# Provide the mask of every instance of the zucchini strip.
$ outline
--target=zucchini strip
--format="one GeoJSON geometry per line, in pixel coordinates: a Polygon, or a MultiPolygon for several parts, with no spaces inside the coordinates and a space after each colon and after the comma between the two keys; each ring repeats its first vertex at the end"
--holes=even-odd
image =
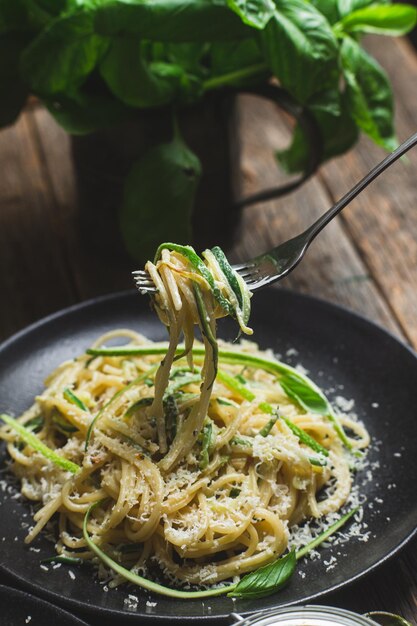
{"type": "Polygon", "coordinates": [[[88,408],[86,406],[79,397],[75,395],[70,388],[69,389],[68,387],[64,389],[63,394],[64,398],[69,402],[73,404],[79,408],[81,410],[85,412],[89,412],[88,408]]]}
{"type": "Polygon", "coordinates": [[[213,380],[208,384],[207,388],[210,389],[213,385],[217,375],[218,369],[218,344],[216,338],[213,333],[210,324],[209,318],[200,287],[195,283],[193,287],[195,297],[201,326],[201,330],[212,350],[212,354],[214,373],[213,380]]]}
{"type": "Polygon", "coordinates": [[[173,598],[192,598],[211,597],[221,595],[233,589],[236,585],[234,584],[214,589],[192,592],[173,589],[154,582],[136,574],[120,565],[109,556],[95,544],[88,533],[88,523],[91,511],[101,502],[98,502],[91,505],[87,511],[83,523],[83,536],[89,548],[99,557],[101,561],[115,572],[130,582],[149,591],[173,598]]]}
{"type": "MultiPolygon", "coordinates": [[[[234,583],[213,589],[197,591],[185,591],[173,589],[147,579],[125,568],[115,561],[96,545],[88,533],[88,524],[91,512],[101,501],[91,504],[84,518],[83,525],[83,536],[89,548],[99,557],[101,561],[115,572],[130,582],[140,587],[152,592],[169,597],[190,599],[195,598],[213,597],[225,594],[232,595],[238,584],[245,580],[246,576],[253,576],[253,571],[245,575],[238,583],[234,583]]],[[[294,553],[297,560],[305,556],[308,552],[317,547],[343,526],[357,512],[358,507],[349,511],[336,522],[305,546],[294,553]]],[[[256,582],[246,590],[253,594],[256,590],[256,582]]]]}
{"type": "Polygon", "coordinates": [[[230,316],[235,317],[233,308],[227,300],[222,294],[220,290],[216,285],[214,280],[210,272],[202,260],[191,246],[184,246],[172,243],[164,243],[159,246],[155,256],[154,263],[158,261],[161,255],[163,249],[167,249],[179,253],[185,257],[196,271],[206,280],[210,287],[216,300],[224,311],[230,316]]]}
{"type": "MultiPolygon", "coordinates": [[[[251,390],[241,383],[234,377],[219,369],[218,375],[218,379],[229,388],[239,394],[245,399],[252,402],[256,397],[251,390]]],[[[325,448],[303,430],[294,424],[288,419],[280,415],[280,416],[292,431],[299,439],[303,443],[315,451],[326,456],[329,454],[326,448],[325,448]]],[[[275,412],[272,406],[269,403],[263,402],[258,405],[261,411],[267,414],[274,414],[275,412]]],[[[263,433],[264,428],[260,432],[261,436],[267,436],[267,435],[278,418],[269,421],[265,428],[272,422],[272,424],[265,435],[263,433]]],[[[310,463],[317,465],[323,465],[321,460],[310,457],[310,463]]]]}
{"type": "Polygon", "coordinates": [[[41,454],[48,460],[52,462],[59,467],[74,474],[80,470],[80,466],[70,461],[59,455],[45,444],[32,432],[26,429],[25,427],[12,417],[5,414],[1,414],[0,419],[17,432],[22,440],[28,445],[41,454]]]}
{"type": "Polygon", "coordinates": [[[220,269],[228,283],[237,300],[236,317],[241,327],[244,332],[253,332],[246,326],[249,320],[251,307],[250,306],[250,292],[244,281],[229,263],[227,258],[222,250],[218,246],[211,248],[211,252],[217,262],[220,269]]]}
{"type": "MultiPolygon", "coordinates": [[[[294,379],[300,380],[322,399],[322,410],[316,412],[327,417],[332,424],[338,436],[348,450],[352,450],[353,446],[346,435],[335,414],[331,405],[321,390],[309,378],[290,366],[281,362],[267,359],[236,351],[226,350],[219,349],[219,361],[228,364],[238,364],[249,367],[262,369],[271,373],[277,376],[279,382],[283,375],[288,374],[294,379]]],[[[160,345],[135,347],[123,346],[112,348],[89,349],[85,352],[93,356],[120,356],[129,355],[134,356],[145,355],[162,354],[166,352],[166,343],[165,346],[160,345]]],[[[194,357],[204,356],[204,348],[194,347],[192,351],[194,357]]],[[[183,346],[178,346],[178,352],[182,352],[183,346]]]]}
{"type": "Polygon", "coordinates": [[[114,401],[132,387],[149,377],[149,375],[156,371],[160,364],[156,364],[143,373],[137,377],[132,381],[127,386],[115,393],[112,397],[101,409],[93,419],[90,424],[87,433],[85,443],[85,451],[87,451],[94,427],[104,412],[114,401]]]}

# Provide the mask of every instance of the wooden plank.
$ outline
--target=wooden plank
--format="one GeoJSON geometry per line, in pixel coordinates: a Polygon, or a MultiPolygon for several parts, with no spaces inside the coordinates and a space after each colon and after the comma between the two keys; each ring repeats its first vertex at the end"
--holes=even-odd
{"type": "MultiPolygon", "coordinates": [[[[336,219],[324,230],[313,244],[300,265],[289,278],[282,280],[282,285],[325,298],[349,307],[384,325],[388,329],[399,334],[399,327],[393,319],[386,301],[381,296],[372,278],[345,232],[340,220],[336,219]]],[[[233,251],[235,259],[248,259],[301,232],[332,204],[329,194],[316,176],[295,193],[281,199],[245,209],[241,240],[233,251]]],[[[283,180],[284,176],[277,168],[273,155],[277,149],[283,147],[289,139],[289,131],[282,116],[272,104],[251,96],[243,96],[242,101],[242,126],[245,130],[243,145],[241,190],[243,196],[271,186],[283,180]]]]}
{"type": "MultiPolygon", "coordinates": [[[[338,218],[319,235],[298,268],[282,284],[343,304],[379,323],[400,336],[410,336],[408,319],[401,330],[392,310],[390,294],[381,290],[380,282],[374,278],[374,265],[368,265],[351,231],[346,228],[345,222],[338,218]]],[[[300,232],[333,202],[334,194],[330,195],[320,177],[316,177],[288,198],[246,209],[241,241],[234,251],[236,259],[246,259],[300,232]]],[[[326,597],[324,604],[335,605],[362,613],[372,610],[383,610],[401,614],[413,624],[417,624],[417,583],[412,573],[416,563],[416,541],[407,550],[373,574],[344,590],[326,597]]],[[[252,99],[242,102],[242,126],[245,130],[241,187],[244,194],[251,193],[278,183],[283,177],[277,170],[272,155],[273,151],[283,146],[287,133],[280,117],[271,105],[252,99]]],[[[349,155],[340,159],[337,168],[339,180],[343,180],[348,165],[353,158],[349,155]]],[[[363,233],[372,237],[372,228],[376,225],[366,223],[363,232],[358,224],[356,237],[363,233]]],[[[400,272],[397,276],[398,283],[402,286],[403,276],[400,272]]]]}
{"type": "Polygon", "coordinates": [[[65,233],[65,238],[68,251],[68,263],[77,292],[77,297],[81,300],[110,292],[133,287],[131,276],[133,264],[117,243],[112,247],[102,248],[92,245],[96,234],[87,232],[81,225],[83,217],[78,209],[78,200],[75,173],[71,153],[71,139],[63,129],[57,124],[46,110],[39,107],[34,113],[34,118],[38,131],[38,150],[42,154],[50,185],[50,192],[55,198],[60,221],[65,233]]]}
{"type": "Polygon", "coordinates": [[[3,338],[35,320],[74,301],[75,295],[68,277],[63,250],[63,241],[61,237],[53,200],[50,196],[41,161],[35,147],[34,136],[35,131],[29,114],[24,114],[14,126],[1,131],[0,138],[0,160],[2,172],[0,179],[0,266],[2,270],[0,274],[0,290],[2,302],[0,309],[0,334],[3,338]]]}
{"type": "MultiPolygon", "coordinates": [[[[367,270],[373,277],[380,291],[388,302],[404,333],[413,345],[417,346],[417,215],[416,207],[417,191],[417,149],[408,153],[407,162],[397,162],[343,212],[342,218],[355,243],[367,270]]],[[[401,40],[388,41],[382,47],[375,38],[370,38],[367,46],[387,70],[393,83],[396,103],[396,123],[399,139],[403,140],[417,130],[417,110],[414,105],[417,100],[417,58],[409,43],[401,40]]],[[[322,169],[322,176],[333,198],[338,198],[346,191],[386,154],[364,137],[349,155],[332,161],[322,169]]]]}

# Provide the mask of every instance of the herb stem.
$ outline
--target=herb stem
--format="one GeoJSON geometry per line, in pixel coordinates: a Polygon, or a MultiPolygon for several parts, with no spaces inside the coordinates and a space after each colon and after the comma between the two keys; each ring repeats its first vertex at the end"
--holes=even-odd
{"type": "Polygon", "coordinates": [[[305,556],[309,552],[317,547],[338,530],[345,525],[348,520],[358,511],[359,507],[355,507],[349,511],[317,537],[310,542],[302,548],[296,551],[296,558],[299,559],[305,556]]]}
{"type": "Polygon", "coordinates": [[[216,89],[233,83],[241,79],[253,77],[269,72],[268,66],[264,63],[261,63],[249,66],[240,70],[239,70],[218,76],[213,77],[203,82],[203,90],[208,91],[216,89]]]}

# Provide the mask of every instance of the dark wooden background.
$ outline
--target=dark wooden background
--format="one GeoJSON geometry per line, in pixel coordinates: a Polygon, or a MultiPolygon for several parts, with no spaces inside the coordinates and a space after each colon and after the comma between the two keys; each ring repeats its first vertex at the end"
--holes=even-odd
{"type": "MultiPolygon", "coordinates": [[[[96,295],[131,287],[131,264],[124,259],[98,255],[78,237],[76,193],[68,137],[39,105],[31,105],[14,125],[0,132],[0,334],[2,339],[51,312],[96,295]]],[[[304,261],[285,282],[285,286],[342,304],[382,325],[411,345],[417,348],[417,149],[404,161],[396,164],[367,190],[324,231],[308,252],[304,261]]],[[[245,209],[243,234],[231,255],[233,259],[246,259],[298,233],[346,191],[383,156],[383,151],[363,138],[354,150],[324,166],[316,176],[294,194],[278,201],[245,209]]],[[[378,609],[399,613],[417,625],[417,542],[415,538],[398,556],[371,575],[342,592],[326,597],[325,602],[361,612],[378,609]]],[[[241,164],[240,189],[245,194],[276,184],[280,177],[273,159],[273,151],[288,142],[288,130],[273,106],[246,95],[240,100],[241,132],[244,146],[241,164]]],[[[417,130],[417,55],[407,41],[369,39],[368,46],[390,74],[396,96],[396,125],[400,141],[417,130]]]]}

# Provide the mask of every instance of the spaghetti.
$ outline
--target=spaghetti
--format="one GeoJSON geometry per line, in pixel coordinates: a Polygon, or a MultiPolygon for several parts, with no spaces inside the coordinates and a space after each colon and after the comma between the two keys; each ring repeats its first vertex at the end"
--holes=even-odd
{"type": "MultiPolygon", "coordinates": [[[[18,420],[20,432],[11,418],[1,432],[26,499],[42,502],[25,541],[32,542],[54,515],[58,518],[57,555],[89,561],[100,551],[132,573],[169,582],[169,586],[209,586],[238,577],[276,560],[287,549],[291,528],[310,517],[320,518],[339,510],[348,498],[352,483],[347,450],[366,448],[370,440],[363,426],[343,415],[336,417],[324,395],[307,377],[258,349],[254,343],[230,344],[216,341],[215,318],[233,314],[243,332],[248,333],[249,293],[242,279],[232,270],[219,249],[203,253],[204,263],[191,248],[165,244],[147,269],[158,291],[153,303],[160,319],[169,328],[169,344],[155,344],[133,330],[115,330],[99,338],[87,353],[60,366],[46,381],[46,389],[18,420]],[[202,343],[194,341],[195,324],[200,327],[202,343]],[[102,348],[115,340],[128,343],[102,348]]],[[[125,577],[115,572],[111,585],[122,583],[125,577]]]]}

